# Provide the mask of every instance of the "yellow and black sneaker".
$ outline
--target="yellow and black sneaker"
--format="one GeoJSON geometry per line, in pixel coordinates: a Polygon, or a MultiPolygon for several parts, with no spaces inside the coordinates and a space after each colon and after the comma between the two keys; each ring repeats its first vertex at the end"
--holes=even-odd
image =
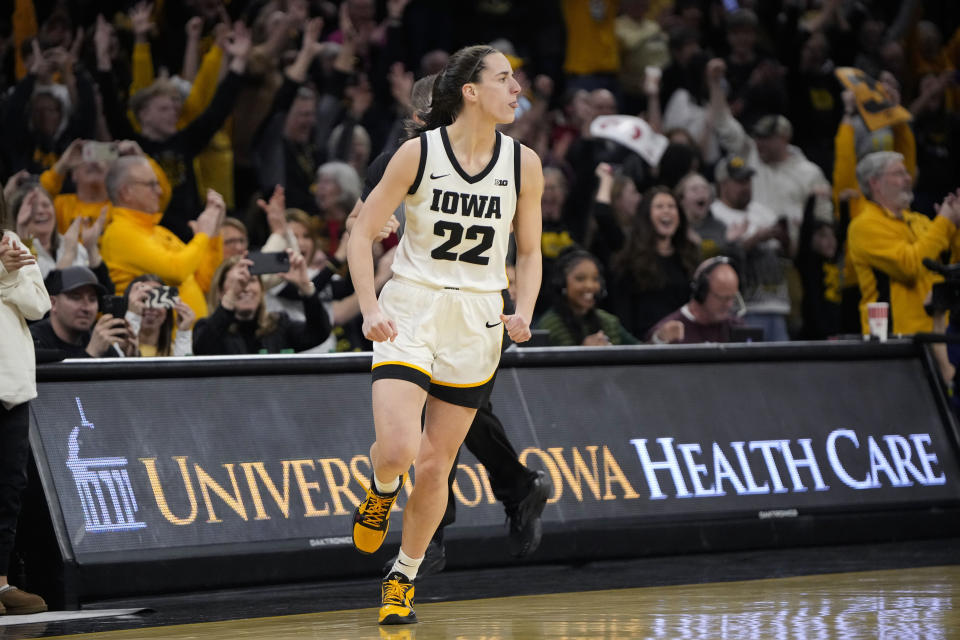
{"type": "Polygon", "coordinates": [[[379,625],[409,624],[418,622],[413,607],[414,587],[412,583],[404,574],[395,571],[387,575],[382,582],[382,602],[379,612],[379,625]]]}
{"type": "Polygon", "coordinates": [[[356,509],[354,515],[352,537],[355,548],[362,553],[372,554],[380,548],[388,532],[390,511],[397,498],[406,478],[406,473],[400,477],[400,484],[393,493],[385,495],[378,493],[372,476],[365,500],[356,509]]]}

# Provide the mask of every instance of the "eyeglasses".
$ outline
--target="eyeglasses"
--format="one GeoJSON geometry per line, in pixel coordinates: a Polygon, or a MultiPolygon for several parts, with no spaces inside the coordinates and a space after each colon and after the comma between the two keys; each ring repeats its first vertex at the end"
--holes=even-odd
{"type": "Polygon", "coordinates": [[[902,177],[912,177],[906,168],[901,167],[897,169],[884,171],[881,175],[883,176],[902,177]]]}
{"type": "Polygon", "coordinates": [[[127,184],[134,184],[146,186],[155,189],[160,187],[159,181],[155,179],[150,180],[129,180],[127,184]]]}

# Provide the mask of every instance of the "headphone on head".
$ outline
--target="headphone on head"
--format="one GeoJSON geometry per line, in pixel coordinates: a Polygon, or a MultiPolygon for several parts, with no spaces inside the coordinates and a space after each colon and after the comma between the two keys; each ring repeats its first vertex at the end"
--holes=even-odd
{"type": "Polygon", "coordinates": [[[699,303],[703,304],[708,296],[710,286],[709,277],[712,272],[721,265],[726,264],[731,266],[736,272],[736,268],[729,257],[725,256],[716,256],[705,261],[698,266],[693,275],[691,287],[692,298],[699,303]]]}
{"type": "Polygon", "coordinates": [[[572,246],[561,251],[554,265],[551,276],[551,289],[559,295],[566,295],[566,279],[568,274],[576,264],[583,260],[590,260],[597,266],[601,288],[595,299],[600,300],[607,296],[607,290],[603,271],[603,267],[598,258],[588,251],[572,246]]]}

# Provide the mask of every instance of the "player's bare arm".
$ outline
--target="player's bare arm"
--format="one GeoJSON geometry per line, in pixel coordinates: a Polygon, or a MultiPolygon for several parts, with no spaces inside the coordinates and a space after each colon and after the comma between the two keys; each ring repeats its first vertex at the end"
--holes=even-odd
{"type": "Polygon", "coordinates": [[[379,233],[403,199],[416,178],[420,155],[420,141],[415,139],[403,144],[387,165],[383,178],[370,194],[360,210],[350,234],[347,257],[351,275],[363,318],[363,333],[369,339],[375,341],[391,340],[397,336],[394,322],[380,311],[375,291],[373,258],[371,248],[379,233]]]}

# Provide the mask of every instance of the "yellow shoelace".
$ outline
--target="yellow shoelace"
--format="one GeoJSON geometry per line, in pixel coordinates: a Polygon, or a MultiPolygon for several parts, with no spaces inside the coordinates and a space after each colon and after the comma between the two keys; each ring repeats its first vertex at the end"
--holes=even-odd
{"type": "Polygon", "coordinates": [[[382,498],[374,494],[371,494],[363,514],[362,524],[374,528],[380,527],[392,505],[392,501],[388,498],[382,498]]]}
{"type": "Polygon", "coordinates": [[[398,580],[394,579],[386,582],[384,586],[385,592],[383,598],[383,604],[389,604],[403,606],[407,606],[405,597],[407,589],[412,585],[402,584],[398,580]]]}

